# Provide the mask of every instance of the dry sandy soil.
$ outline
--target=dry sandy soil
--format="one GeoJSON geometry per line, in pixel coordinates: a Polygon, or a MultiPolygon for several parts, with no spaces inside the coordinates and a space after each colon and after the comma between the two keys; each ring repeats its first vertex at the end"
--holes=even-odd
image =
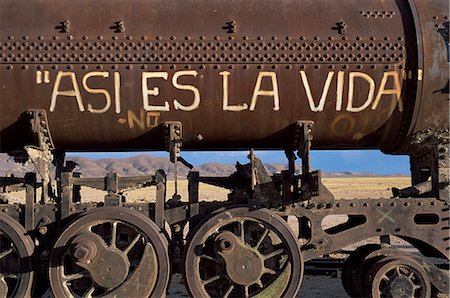
{"type": "MultiPolygon", "coordinates": [[[[410,185],[410,178],[406,176],[390,176],[386,177],[362,177],[340,178],[323,178],[323,182],[335,196],[338,199],[371,198],[387,198],[391,197],[391,187],[395,187],[402,188],[410,185]]],[[[340,279],[326,276],[305,276],[303,282],[299,297],[337,297],[341,298],[348,297],[342,287],[340,279]]],[[[205,201],[226,200],[228,194],[228,190],[203,184],[200,184],[200,199],[205,201]]],[[[135,190],[124,193],[129,201],[150,201],[154,200],[155,192],[155,188],[135,190]]],[[[177,274],[173,277],[171,285],[168,291],[168,297],[187,297],[187,293],[184,288],[181,276],[177,274]]],[[[106,192],[90,189],[82,189],[82,195],[83,201],[101,201],[106,192]]],[[[185,201],[187,197],[187,181],[183,180],[178,182],[178,192],[185,201]]],[[[24,193],[14,193],[8,195],[11,202],[24,200],[24,193]]],[[[174,192],[174,182],[169,180],[167,192],[168,196],[174,192]]],[[[353,244],[345,249],[353,249],[361,244],[353,244]]],[[[364,243],[377,242],[377,239],[370,239],[364,243]]],[[[398,242],[397,245],[404,245],[404,243],[398,242]]]]}
{"type": "MultiPolygon", "coordinates": [[[[391,187],[403,188],[410,185],[410,176],[391,176],[383,177],[375,176],[373,177],[329,178],[323,178],[322,180],[325,186],[334,194],[336,199],[373,198],[388,198],[392,196],[391,187]]],[[[199,190],[200,200],[207,201],[219,201],[226,200],[229,191],[225,189],[201,183],[199,190]]],[[[125,192],[124,194],[129,202],[144,201],[154,201],[156,189],[151,187],[125,192]]],[[[102,201],[107,192],[88,188],[81,188],[82,200],[85,202],[102,201]]],[[[8,198],[10,203],[17,202],[25,202],[25,192],[15,192],[3,195],[8,198]]],[[[178,192],[183,200],[187,201],[187,180],[180,180],[178,183],[178,192]]],[[[174,181],[167,181],[167,195],[168,197],[175,192],[174,181]]]]}

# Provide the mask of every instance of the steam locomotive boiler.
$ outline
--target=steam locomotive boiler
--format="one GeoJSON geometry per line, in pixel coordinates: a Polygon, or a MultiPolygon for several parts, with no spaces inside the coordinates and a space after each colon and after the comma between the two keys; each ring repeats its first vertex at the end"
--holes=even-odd
{"type": "Polygon", "coordinates": [[[38,170],[23,177],[1,177],[2,191],[26,189],[26,202],[20,204],[0,203],[0,297],[40,296],[49,286],[55,297],[83,297],[164,296],[172,272],[183,272],[187,289],[193,297],[295,297],[300,289],[305,262],[371,237],[380,237],[380,245],[363,245],[350,255],[343,267],[343,286],[351,297],[398,297],[403,292],[409,297],[430,297],[438,292],[448,293],[448,273],[426,258],[430,256],[449,261],[449,67],[450,57],[448,0],[346,0],[184,1],[168,0],[96,1],[0,0],[0,151],[14,156],[19,161],[31,160],[38,170]],[[105,177],[83,177],[72,172],[73,164],[64,161],[65,151],[89,151],[167,150],[174,165],[192,166],[180,156],[180,150],[226,150],[251,149],[249,164],[239,165],[231,177],[201,177],[196,171],[189,172],[189,197],[182,201],[178,194],[166,196],[166,174],[160,170],[151,176],[121,177],[112,172],[105,177]],[[336,200],[321,182],[319,171],[311,171],[309,149],[379,149],[390,154],[410,155],[412,180],[411,187],[395,190],[393,199],[336,200]],[[285,149],[289,167],[285,172],[270,176],[252,149],[285,149]],[[226,202],[199,202],[198,187],[200,182],[228,188],[231,192],[226,202]],[[156,202],[127,202],[123,190],[140,187],[156,187],[156,202]],[[85,186],[108,191],[102,203],[84,202],[79,190],[85,186]],[[423,255],[411,255],[390,246],[390,236],[396,236],[415,246],[423,255]],[[346,215],[349,221],[324,229],[323,218],[333,215],[346,215]],[[296,218],[299,233],[294,233],[285,220],[289,216],[296,218]],[[302,174],[295,174],[296,154],[302,161],[302,174]],[[42,188],[42,196],[37,198],[37,189],[42,188]]]}

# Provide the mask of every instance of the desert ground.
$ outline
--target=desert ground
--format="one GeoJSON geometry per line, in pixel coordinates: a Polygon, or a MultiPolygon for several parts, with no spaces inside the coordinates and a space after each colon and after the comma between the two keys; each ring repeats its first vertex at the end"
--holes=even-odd
{"type": "MultiPolygon", "coordinates": [[[[410,177],[406,176],[390,176],[382,177],[376,176],[368,177],[323,178],[322,180],[325,186],[334,194],[336,199],[373,198],[388,198],[392,196],[391,189],[393,187],[402,188],[410,185],[410,177]]],[[[340,279],[327,276],[305,276],[303,280],[302,287],[298,297],[333,297],[346,298],[348,297],[343,288],[340,279]]],[[[226,200],[229,191],[228,190],[204,184],[200,184],[199,194],[201,200],[210,201],[218,200],[216,201],[226,200]]],[[[154,200],[155,193],[155,188],[143,188],[145,189],[133,190],[124,193],[128,201],[150,201],[154,200]]],[[[181,275],[178,274],[173,276],[170,288],[168,290],[168,297],[172,298],[179,297],[187,297],[188,295],[184,287],[181,275]]],[[[107,193],[100,191],[83,187],[81,191],[83,201],[101,201],[103,196],[107,193]]],[[[182,200],[187,200],[187,180],[180,180],[178,183],[178,194],[181,195],[182,200]]],[[[8,194],[10,202],[24,201],[24,192],[20,192],[8,194]]],[[[174,181],[168,181],[167,186],[167,193],[168,197],[175,192],[174,181]]],[[[412,249],[400,241],[394,240],[394,244],[408,249],[412,249]]],[[[351,250],[364,243],[348,245],[345,249],[351,250]]],[[[368,239],[365,243],[373,242],[377,242],[379,239],[368,239]]],[[[336,257],[343,257],[337,254],[336,257]]]]}

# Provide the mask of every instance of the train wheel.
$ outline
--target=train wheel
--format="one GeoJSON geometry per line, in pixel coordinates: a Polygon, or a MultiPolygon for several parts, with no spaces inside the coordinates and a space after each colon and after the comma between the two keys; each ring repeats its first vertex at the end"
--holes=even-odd
{"type": "Polygon", "coordinates": [[[118,297],[150,297],[161,297],[165,295],[170,275],[170,267],[167,241],[156,224],[139,212],[119,207],[101,207],[88,212],[83,215],[70,224],[59,236],[54,245],[50,258],[51,263],[49,270],[50,284],[55,297],[97,297],[101,296],[118,297]]]}
{"type": "Polygon", "coordinates": [[[226,210],[212,216],[200,224],[187,245],[185,253],[184,278],[188,290],[193,297],[294,297],[300,288],[303,274],[303,261],[298,243],[296,238],[284,220],[267,209],[251,210],[245,207],[239,207],[226,210]]]}
{"type": "Polygon", "coordinates": [[[431,285],[429,277],[423,268],[414,260],[406,256],[398,257],[393,257],[389,256],[381,259],[374,264],[374,266],[370,269],[366,279],[366,288],[368,291],[367,296],[376,298],[381,297],[391,297],[395,298],[408,297],[427,298],[431,297],[431,285]]]}
{"type": "Polygon", "coordinates": [[[0,297],[28,297],[32,295],[30,293],[33,282],[33,271],[31,257],[34,250],[34,245],[32,239],[26,235],[26,231],[19,223],[9,216],[4,214],[0,214],[0,297]]]}
{"type": "Polygon", "coordinates": [[[344,263],[342,270],[342,276],[341,278],[343,286],[348,295],[352,297],[362,297],[364,293],[364,284],[366,275],[369,268],[371,264],[367,263],[372,261],[365,262],[366,257],[373,252],[381,248],[380,244],[369,244],[359,247],[354,251],[351,254],[344,263]]]}

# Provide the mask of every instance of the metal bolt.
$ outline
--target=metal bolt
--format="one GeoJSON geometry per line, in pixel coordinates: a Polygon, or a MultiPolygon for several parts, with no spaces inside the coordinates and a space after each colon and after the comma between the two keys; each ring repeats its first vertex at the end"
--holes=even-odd
{"type": "Polygon", "coordinates": [[[39,232],[41,235],[45,235],[48,231],[48,228],[45,226],[43,226],[39,228],[39,232]]]}

